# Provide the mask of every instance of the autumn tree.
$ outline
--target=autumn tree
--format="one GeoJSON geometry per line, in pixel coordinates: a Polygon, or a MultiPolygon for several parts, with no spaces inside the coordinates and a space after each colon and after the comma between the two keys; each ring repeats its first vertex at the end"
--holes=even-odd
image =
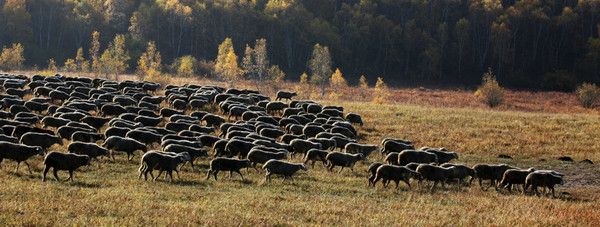
{"type": "Polygon", "coordinates": [[[78,71],[78,69],[77,64],[76,64],[74,59],[70,58],[66,60],[64,64],[64,70],[68,72],[74,72],[78,71]]]}
{"type": "Polygon", "coordinates": [[[257,84],[257,88],[259,88],[259,84],[262,84],[265,80],[269,80],[271,82],[277,82],[282,80],[286,76],[278,71],[282,71],[278,67],[270,66],[268,58],[267,46],[266,39],[262,38],[256,40],[254,48],[249,47],[251,46],[246,46],[243,59],[242,60],[242,67],[245,73],[247,78],[251,78],[255,79],[257,84]]]}
{"type": "Polygon", "coordinates": [[[18,70],[22,68],[23,63],[25,60],[24,54],[24,50],[23,46],[19,43],[15,43],[10,46],[9,48],[5,47],[2,49],[2,53],[0,55],[0,68],[7,70],[18,70]]]}
{"type": "Polygon", "coordinates": [[[372,102],[379,104],[385,103],[389,102],[389,100],[391,97],[390,91],[387,85],[381,77],[378,77],[375,86],[373,90],[372,102]]]}
{"type": "Polygon", "coordinates": [[[48,61],[48,63],[47,70],[54,73],[58,72],[58,68],[56,64],[56,61],[52,58],[51,57],[48,61]]]}
{"type": "Polygon", "coordinates": [[[363,75],[361,75],[359,79],[359,87],[365,89],[369,87],[366,77],[363,75]]]}
{"type": "Polygon", "coordinates": [[[76,70],[78,70],[83,72],[87,72],[89,69],[89,61],[86,60],[83,54],[83,48],[79,47],[81,48],[78,48],[74,62],[76,66],[76,70]]]}
{"type": "Polygon", "coordinates": [[[99,38],[100,40],[100,34],[97,30],[92,33],[92,39],[89,50],[89,56],[91,59],[91,68],[93,72],[97,74],[102,72],[102,70],[100,66],[99,51],[100,53],[100,43],[99,38]]]}
{"type": "Polygon", "coordinates": [[[181,57],[176,60],[174,65],[172,65],[172,69],[175,71],[178,76],[185,77],[191,77],[195,75],[197,70],[197,63],[198,65],[197,59],[190,55],[186,55],[186,56],[181,57]]]}
{"type": "Polygon", "coordinates": [[[238,60],[237,56],[234,51],[233,46],[232,40],[230,38],[226,38],[219,46],[218,53],[215,65],[215,73],[223,80],[228,82],[231,87],[233,82],[240,79],[241,71],[238,65],[238,60]]]}
{"type": "Polygon", "coordinates": [[[315,84],[321,86],[321,98],[325,93],[325,89],[327,85],[329,75],[333,74],[331,69],[332,61],[331,56],[329,52],[329,48],[321,45],[317,43],[314,47],[311,57],[308,63],[309,68],[311,73],[311,81],[315,84]]]}
{"type": "Polygon", "coordinates": [[[101,67],[102,71],[106,76],[113,75],[115,79],[118,79],[118,75],[125,72],[128,67],[128,62],[130,58],[128,52],[125,47],[125,36],[120,34],[115,36],[114,40],[109,44],[108,48],[104,51],[99,60],[101,67]]]}
{"type": "Polygon", "coordinates": [[[488,71],[482,75],[482,83],[477,90],[475,94],[478,97],[490,107],[495,107],[499,105],[503,102],[504,98],[504,89],[501,87],[491,69],[488,69],[488,71]]]}
{"type": "Polygon", "coordinates": [[[161,56],[159,52],[156,47],[155,42],[151,41],[147,44],[146,51],[142,54],[138,60],[137,73],[142,81],[146,75],[157,74],[161,74],[161,56]]]}

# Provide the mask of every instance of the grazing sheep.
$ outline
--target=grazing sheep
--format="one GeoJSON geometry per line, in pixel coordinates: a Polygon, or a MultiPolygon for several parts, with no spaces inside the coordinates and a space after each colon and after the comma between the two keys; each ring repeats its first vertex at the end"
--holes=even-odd
{"type": "Polygon", "coordinates": [[[18,143],[19,138],[10,136],[5,136],[7,135],[0,134],[0,141],[6,142],[17,143],[18,143]]]}
{"type": "Polygon", "coordinates": [[[424,151],[408,150],[404,150],[398,154],[398,164],[403,166],[407,164],[412,162],[417,163],[433,163],[431,162],[437,163],[437,156],[433,153],[428,152],[424,151]]]}
{"type": "Polygon", "coordinates": [[[58,134],[60,138],[70,140],[75,132],[83,131],[88,132],[92,132],[94,131],[86,128],[82,128],[73,126],[65,125],[66,126],[62,126],[57,129],[57,134],[58,134]]]}
{"type": "Polygon", "coordinates": [[[266,106],[266,109],[267,113],[273,114],[274,113],[282,113],[283,111],[287,106],[285,103],[277,101],[271,101],[273,102],[269,102],[266,106]]]}
{"type": "Polygon", "coordinates": [[[347,143],[345,147],[345,152],[348,153],[354,154],[357,153],[362,153],[365,158],[369,156],[373,151],[377,150],[377,145],[370,145],[354,143],[347,143]]]}
{"type": "Polygon", "coordinates": [[[275,174],[276,175],[280,175],[284,177],[284,182],[288,178],[293,180],[293,176],[297,171],[301,170],[308,171],[305,165],[301,163],[292,163],[280,160],[275,159],[271,159],[264,164],[262,168],[266,170],[265,181],[271,182],[271,175],[275,174]]]}
{"type": "Polygon", "coordinates": [[[454,159],[458,159],[458,154],[455,152],[446,151],[439,149],[426,149],[425,151],[436,154],[438,161],[439,164],[441,164],[449,162],[454,159]]]}
{"type": "Polygon", "coordinates": [[[134,156],[133,152],[140,149],[143,153],[147,152],[147,146],[142,143],[134,139],[121,137],[117,136],[111,136],[105,140],[101,147],[103,147],[110,150],[110,156],[114,161],[115,159],[112,151],[118,151],[127,153],[127,160],[131,160],[134,156]]]}
{"type": "Polygon", "coordinates": [[[399,186],[399,182],[402,181],[407,184],[409,188],[411,187],[409,182],[410,178],[420,179],[420,174],[415,171],[411,170],[406,167],[386,164],[383,164],[376,169],[375,177],[372,182],[372,185],[375,186],[378,181],[382,178],[384,187],[388,185],[389,181],[394,181],[397,189],[399,186]]]}
{"type": "Polygon", "coordinates": [[[363,155],[361,153],[357,154],[350,154],[338,152],[331,152],[326,156],[327,164],[329,171],[332,171],[335,166],[341,166],[340,172],[342,171],[344,167],[349,167],[353,173],[353,168],[356,162],[363,159],[363,155]]]}
{"type": "Polygon", "coordinates": [[[435,181],[431,188],[430,193],[434,191],[437,184],[440,183],[442,184],[442,187],[446,187],[444,185],[447,179],[449,179],[453,174],[456,168],[457,167],[450,167],[446,168],[429,164],[421,164],[417,167],[416,172],[420,174],[422,178],[419,181],[419,185],[421,185],[421,181],[424,180],[435,181]]]}
{"type": "Polygon", "coordinates": [[[239,170],[243,168],[247,168],[251,166],[250,160],[245,159],[243,160],[230,158],[218,157],[210,161],[210,167],[208,171],[206,179],[208,180],[212,174],[217,181],[217,175],[219,171],[229,171],[231,178],[232,172],[236,172],[241,176],[242,180],[244,180],[243,176],[239,170]]]}
{"type": "Polygon", "coordinates": [[[8,142],[0,142],[0,164],[4,158],[5,159],[13,160],[17,162],[15,173],[18,172],[19,166],[21,162],[24,162],[28,168],[29,173],[32,174],[30,167],[26,160],[35,155],[43,155],[43,149],[38,146],[29,146],[8,142]]]}
{"type": "Polygon", "coordinates": [[[347,121],[353,124],[360,124],[358,125],[363,126],[363,124],[362,117],[359,115],[355,113],[348,113],[345,118],[347,121]]]}
{"type": "Polygon", "coordinates": [[[535,171],[529,174],[528,174],[525,181],[525,185],[523,193],[524,195],[530,187],[535,193],[538,197],[539,195],[538,187],[546,187],[550,189],[554,198],[555,196],[555,191],[554,186],[557,184],[563,185],[565,181],[562,176],[554,174],[548,171],[535,171]]]}
{"type": "Polygon", "coordinates": [[[70,153],[85,155],[89,156],[92,159],[98,160],[99,155],[100,156],[104,156],[109,157],[109,150],[101,147],[94,143],[78,142],[74,142],[70,143],[67,149],[70,153]]]}
{"type": "Polygon", "coordinates": [[[23,135],[20,140],[20,143],[23,144],[31,146],[37,146],[41,147],[45,150],[46,150],[55,144],[63,145],[63,143],[62,139],[56,136],[46,134],[46,133],[29,132],[24,134],[23,135]]]}
{"type": "Polygon", "coordinates": [[[182,163],[188,162],[190,159],[190,155],[186,152],[181,153],[177,154],[170,153],[166,153],[154,151],[149,151],[143,155],[141,161],[139,169],[139,174],[138,178],[141,178],[142,174],[144,176],[144,180],[147,180],[147,174],[149,173],[153,179],[155,182],[165,170],[170,177],[170,181],[173,182],[172,172],[175,171],[179,178],[179,174],[176,168],[182,163]],[[152,171],[154,170],[159,170],[159,174],[154,178],[152,171]]]}
{"type": "Polygon", "coordinates": [[[284,160],[287,159],[287,152],[272,152],[265,150],[260,149],[260,147],[254,147],[248,154],[246,158],[252,162],[252,167],[256,169],[257,164],[264,164],[268,161],[272,159],[280,160],[284,160]]]}
{"type": "Polygon", "coordinates": [[[372,185],[374,186],[373,182],[376,176],[377,168],[384,164],[379,162],[374,162],[368,167],[368,171],[370,174],[368,178],[368,186],[370,187],[372,185]]]}
{"type": "Polygon", "coordinates": [[[325,132],[325,128],[321,127],[322,126],[311,125],[307,125],[302,128],[302,134],[306,136],[307,138],[311,138],[322,132],[325,132]]]}
{"type": "Polygon", "coordinates": [[[232,139],[227,143],[225,147],[225,151],[226,151],[228,156],[231,157],[237,155],[241,158],[246,156],[255,145],[251,142],[243,141],[239,139],[232,139]]]}
{"type": "Polygon", "coordinates": [[[71,139],[72,141],[91,142],[95,142],[101,140],[102,140],[105,138],[103,134],[96,133],[90,132],[79,131],[74,133],[73,132],[71,139]]]}
{"type": "Polygon", "coordinates": [[[112,136],[116,136],[125,137],[128,131],[129,133],[130,129],[121,127],[108,127],[104,133],[105,138],[108,138],[112,136]]]}
{"type": "Polygon", "coordinates": [[[50,135],[54,135],[54,131],[40,128],[38,128],[26,125],[17,125],[14,129],[11,134],[12,136],[20,139],[22,136],[23,135],[28,132],[32,132],[45,133],[50,135]]]}
{"type": "Polygon", "coordinates": [[[320,138],[309,138],[308,141],[313,142],[320,143],[323,150],[334,150],[336,147],[336,141],[332,139],[320,138]]]}
{"type": "Polygon", "coordinates": [[[148,131],[141,130],[135,129],[137,130],[132,130],[126,133],[125,137],[130,138],[143,143],[147,145],[150,145],[154,143],[160,143],[163,137],[159,134],[148,131]]]}
{"type": "Polygon", "coordinates": [[[534,167],[527,169],[510,169],[505,171],[503,175],[502,179],[500,182],[500,187],[507,189],[510,193],[512,190],[512,186],[515,185],[520,185],[524,186],[525,185],[526,177],[531,173],[535,171],[534,167]]]}
{"type": "Polygon", "coordinates": [[[314,169],[314,163],[317,161],[322,161],[323,165],[326,166],[326,161],[327,163],[326,157],[329,153],[329,152],[325,150],[317,149],[313,148],[313,149],[308,150],[305,156],[304,160],[304,164],[308,163],[308,161],[312,161],[312,163],[311,164],[314,169]]]}
{"type": "Polygon", "coordinates": [[[401,152],[405,150],[414,150],[414,145],[401,142],[400,142],[393,140],[388,140],[383,143],[381,150],[382,155],[383,154],[386,154],[390,152],[401,152]]]}
{"type": "Polygon", "coordinates": [[[65,125],[69,123],[71,121],[66,119],[55,117],[47,116],[43,118],[42,118],[41,122],[44,128],[51,127],[57,128],[65,125]]]}
{"type": "Polygon", "coordinates": [[[290,146],[291,146],[293,150],[292,157],[296,153],[306,154],[307,151],[311,149],[322,149],[322,148],[321,144],[317,143],[315,143],[305,140],[299,139],[295,139],[290,142],[290,146]]]}
{"type": "Polygon", "coordinates": [[[211,114],[207,114],[201,118],[202,123],[203,122],[206,122],[207,126],[218,127],[222,124],[226,122],[225,119],[219,116],[211,114]]]}
{"type": "Polygon", "coordinates": [[[384,159],[384,161],[391,165],[398,165],[398,158],[399,152],[389,152],[384,159]]]}
{"type": "Polygon", "coordinates": [[[48,171],[53,167],[53,174],[58,182],[60,180],[57,174],[58,170],[67,170],[69,173],[69,177],[66,181],[70,180],[73,181],[73,172],[78,168],[82,166],[89,165],[91,160],[89,156],[85,155],[81,155],[68,153],[64,153],[53,151],[46,155],[44,162],[45,168],[44,168],[42,181],[46,181],[46,176],[48,171]]]}
{"type": "MultiPolygon", "coordinates": [[[[496,190],[498,189],[496,182],[501,180],[505,172],[510,169],[515,169],[514,167],[504,164],[498,164],[494,165],[488,164],[478,164],[473,167],[475,171],[475,177],[471,178],[469,184],[471,184],[474,179],[478,179],[479,185],[483,190],[482,180],[490,180],[490,187],[494,186],[496,190]]],[[[485,190],[489,189],[489,187],[484,189],[485,190]]]]}
{"type": "MultiPolygon", "coordinates": [[[[417,167],[421,164],[423,163],[416,163],[412,162],[414,163],[409,163],[404,166],[414,171],[416,171],[417,167]]],[[[432,164],[436,164],[434,163],[429,163],[432,164]]]]}
{"type": "Polygon", "coordinates": [[[448,180],[452,180],[457,179],[458,181],[458,187],[460,188],[461,185],[463,185],[463,180],[467,177],[471,177],[471,178],[475,177],[475,170],[467,166],[460,164],[456,164],[446,163],[439,166],[446,168],[453,167],[455,166],[454,171],[448,178],[448,180]]]}
{"type": "Polygon", "coordinates": [[[278,91],[276,94],[276,99],[277,101],[285,99],[290,100],[294,97],[298,95],[297,94],[296,92],[282,91],[278,91]]]}
{"type": "Polygon", "coordinates": [[[194,160],[198,158],[199,157],[208,157],[208,152],[205,150],[201,148],[197,148],[179,144],[170,144],[164,148],[164,152],[175,153],[188,153],[190,157],[190,158],[189,162],[193,169],[194,167],[194,160]]]}

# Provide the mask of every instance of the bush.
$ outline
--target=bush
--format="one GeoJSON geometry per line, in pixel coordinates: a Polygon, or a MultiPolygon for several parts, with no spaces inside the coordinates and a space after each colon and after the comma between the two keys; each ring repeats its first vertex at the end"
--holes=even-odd
{"type": "Polygon", "coordinates": [[[170,67],[171,68],[171,72],[181,77],[191,77],[195,75],[197,70],[197,59],[190,55],[186,55],[178,58],[174,60],[170,67]]]}
{"type": "Polygon", "coordinates": [[[144,80],[152,82],[158,83],[164,86],[172,83],[172,75],[165,74],[161,74],[160,72],[150,70],[145,77],[144,80]]]}
{"type": "Polygon", "coordinates": [[[579,100],[582,106],[586,108],[592,108],[597,104],[600,99],[600,88],[594,84],[589,83],[585,83],[583,84],[577,88],[576,93],[579,100]]]}
{"type": "Polygon", "coordinates": [[[488,70],[483,76],[482,83],[476,91],[475,95],[481,99],[490,107],[495,107],[499,105],[503,102],[504,96],[504,89],[500,86],[491,70],[488,70]]]}
{"type": "Polygon", "coordinates": [[[378,77],[375,85],[372,102],[373,102],[377,104],[382,104],[388,102],[390,98],[390,92],[388,87],[381,77],[378,77]]]}

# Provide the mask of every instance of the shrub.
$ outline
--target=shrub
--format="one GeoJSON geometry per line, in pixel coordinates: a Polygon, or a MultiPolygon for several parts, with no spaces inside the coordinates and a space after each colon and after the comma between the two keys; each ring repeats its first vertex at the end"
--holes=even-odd
{"type": "Polygon", "coordinates": [[[58,70],[57,66],[56,65],[56,61],[52,58],[51,57],[48,61],[48,71],[55,72],[59,71],[58,70]]]}
{"type": "Polygon", "coordinates": [[[347,82],[343,76],[343,75],[339,69],[336,69],[334,73],[331,76],[329,80],[330,88],[331,86],[331,91],[329,95],[331,99],[338,99],[343,96],[343,92],[347,90],[347,82]]]}
{"type": "Polygon", "coordinates": [[[74,59],[67,59],[64,64],[64,70],[68,72],[76,72],[78,69],[77,64],[76,64],[74,59]]]}
{"type": "Polygon", "coordinates": [[[359,87],[365,89],[367,89],[369,87],[366,77],[363,75],[361,75],[359,81],[359,87]]]}
{"type": "Polygon", "coordinates": [[[381,77],[378,77],[373,92],[373,97],[372,102],[379,104],[386,103],[390,98],[390,92],[388,87],[384,81],[381,77]]]}
{"type": "Polygon", "coordinates": [[[152,82],[158,83],[164,86],[172,83],[172,75],[166,74],[161,74],[160,72],[151,70],[149,71],[148,71],[146,76],[145,76],[144,80],[152,82]]]}
{"type": "Polygon", "coordinates": [[[478,97],[483,101],[490,107],[495,107],[499,105],[503,102],[504,94],[504,90],[499,84],[490,69],[484,74],[482,79],[482,83],[477,90],[475,94],[478,97]]]}
{"type": "Polygon", "coordinates": [[[577,88],[576,93],[579,100],[582,106],[586,108],[592,108],[597,104],[600,99],[600,88],[594,84],[589,83],[585,83],[583,84],[577,88]]]}

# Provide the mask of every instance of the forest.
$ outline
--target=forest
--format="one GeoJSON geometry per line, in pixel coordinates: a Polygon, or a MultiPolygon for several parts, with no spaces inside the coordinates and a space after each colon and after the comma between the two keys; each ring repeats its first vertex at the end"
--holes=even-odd
{"type": "MultiPolygon", "coordinates": [[[[126,72],[134,72],[138,61],[151,41],[160,52],[163,65],[169,65],[185,56],[192,56],[202,65],[215,65],[219,45],[228,37],[241,62],[246,46],[254,46],[255,40],[265,42],[269,61],[280,68],[289,80],[298,80],[303,72],[309,71],[309,60],[317,43],[330,49],[332,66],[340,69],[350,83],[357,84],[362,74],[370,81],[382,76],[391,86],[416,86],[471,87],[481,82],[481,75],[491,69],[502,85],[514,89],[555,90],[570,91],[582,82],[600,83],[600,0],[324,0],[0,0],[0,46],[9,47],[17,43],[22,44],[25,68],[45,68],[51,63],[61,66],[69,59],[74,59],[81,47],[85,58],[90,58],[88,50],[93,46],[93,33],[97,32],[100,52],[109,47],[117,35],[124,44],[127,64],[125,68],[126,72]]],[[[199,70],[196,75],[211,75],[210,70],[199,70]]]]}

